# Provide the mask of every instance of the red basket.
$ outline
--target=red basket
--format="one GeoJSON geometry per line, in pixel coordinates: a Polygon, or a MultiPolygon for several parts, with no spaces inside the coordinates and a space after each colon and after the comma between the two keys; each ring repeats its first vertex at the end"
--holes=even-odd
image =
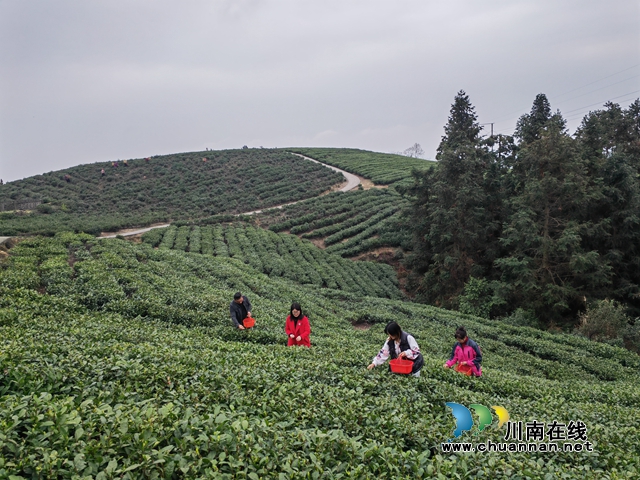
{"type": "Polygon", "coordinates": [[[454,370],[465,375],[470,376],[472,375],[472,367],[469,365],[463,365],[457,364],[454,370]]]}
{"type": "Polygon", "coordinates": [[[395,373],[404,374],[411,374],[413,367],[413,362],[409,360],[401,359],[392,359],[390,362],[391,371],[395,373]]]}
{"type": "Polygon", "coordinates": [[[246,328],[250,328],[254,327],[255,323],[255,319],[251,317],[245,317],[247,318],[243,319],[243,326],[246,328]]]}

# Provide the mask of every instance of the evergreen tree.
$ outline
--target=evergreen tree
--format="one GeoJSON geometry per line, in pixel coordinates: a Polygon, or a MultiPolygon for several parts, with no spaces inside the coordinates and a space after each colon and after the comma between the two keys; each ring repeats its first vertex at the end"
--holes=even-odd
{"type": "Polygon", "coordinates": [[[523,144],[528,144],[540,139],[546,129],[555,128],[562,130],[565,128],[565,122],[559,113],[552,115],[549,101],[545,94],[538,94],[535,99],[530,113],[522,116],[518,121],[516,127],[515,135],[523,144]]]}
{"type": "Polygon", "coordinates": [[[536,95],[531,111],[518,120],[515,139],[502,137],[482,139],[475,112],[465,93],[460,91],[455,99],[437,154],[438,165],[425,172],[414,172],[415,184],[408,192],[413,198],[408,218],[413,232],[413,252],[406,257],[417,299],[440,306],[457,307],[487,315],[505,314],[520,308],[535,314],[542,323],[572,326],[591,301],[613,298],[625,305],[633,317],[640,313],[640,101],[633,102],[625,111],[615,104],[607,104],[605,110],[589,113],[572,139],[560,112],[553,113],[545,94],[536,95]]]}
{"type": "Polygon", "coordinates": [[[483,278],[491,267],[494,257],[490,252],[492,244],[497,244],[499,224],[491,207],[492,199],[489,192],[496,183],[491,168],[494,159],[480,137],[480,129],[474,109],[464,91],[460,91],[455,98],[436,157],[438,165],[425,172],[414,172],[416,184],[409,192],[413,197],[410,214],[414,237],[414,251],[407,259],[407,265],[411,269],[413,285],[417,290],[419,300],[448,307],[455,306],[457,297],[471,276],[483,278]]]}
{"type": "Polygon", "coordinates": [[[551,115],[545,95],[537,95],[531,113],[519,119],[516,133],[520,141],[517,162],[505,180],[511,183],[514,189],[509,203],[509,216],[500,242],[509,250],[507,255],[497,260],[496,264],[502,273],[502,283],[508,293],[508,301],[512,308],[521,307],[534,311],[540,319],[547,322],[566,323],[584,306],[587,300],[610,282],[610,269],[596,250],[585,249],[583,239],[591,226],[587,220],[587,206],[601,195],[599,191],[591,188],[588,168],[581,155],[576,141],[567,134],[564,121],[559,113],[551,115]]]}
{"type": "Polygon", "coordinates": [[[597,250],[609,263],[614,273],[611,288],[602,292],[601,298],[612,297],[628,306],[632,316],[640,316],[640,183],[638,177],[638,169],[640,159],[640,102],[636,101],[625,112],[618,104],[607,103],[604,110],[588,113],[575,135],[582,147],[583,156],[597,180],[593,188],[599,188],[603,194],[589,206],[588,218],[593,224],[586,241],[590,248],[597,250]]]}

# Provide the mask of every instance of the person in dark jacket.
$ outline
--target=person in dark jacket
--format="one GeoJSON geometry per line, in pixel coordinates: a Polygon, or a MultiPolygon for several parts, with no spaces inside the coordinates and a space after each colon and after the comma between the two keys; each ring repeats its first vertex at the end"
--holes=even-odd
{"type": "Polygon", "coordinates": [[[230,304],[230,313],[231,317],[234,327],[235,327],[241,330],[245,329],[243,322],[244,319],[251,316],[251,310],[252,306],[248,298],[242,295],[240,291],[234,294],[234,300],[230,304]]]}
{"type": "Polygon", "coordinates": [[[424,360],[417,343],[415,339],[411,334],[402,331],[401,327],[395,322],[391,322],[386,326],[384,331],[389,337],[378,354],[367,368],[372,370],[375,366],[382,365],[390,356],[392,360],[397,358],[409,360],[413,362],[412,375],[416,377],[420,377],[420,371],[424,364],[424,360]]]}
{"type": "Polygon", "coordinates": [[[302,313],[302,309],[299,303],[294,302],[291,306],[290,315],[286,318],[285,327],[285,332],[288,337],[288,346],[303,346],[310,347],[310,327],[308,318],[302,313]]]}
{"type": "Polygon", "coordinates": [[[482,357],[482,353],[476,342],[468,338],[466,330],[463,326],[459,326],[454,335],[457,341],[454,345],[449,359],[444,365],[445,368],[450,368],[455,365],[455,370],[469,376],[473,375],[479,377],[482,373],[481,367],[482,357]]]}

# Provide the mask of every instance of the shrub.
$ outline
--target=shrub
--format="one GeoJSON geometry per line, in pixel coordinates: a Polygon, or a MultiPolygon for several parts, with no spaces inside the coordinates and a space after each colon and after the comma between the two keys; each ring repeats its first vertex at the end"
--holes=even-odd
{"type": "Polygon", "coordinates": [[[48,204],[39,204],[36,208],[36,209],[39,213],[46,214],[50,214],[54,212],[54,208],[52,205],[48,204]]]}
{"type": "Polygon", "coordinates": [[[503,301],[494,295],[494,289],[488,280],[471,277],[465,285],[463,292],[459,297],[459,308],[460,312],[484,318],[489,318],[491,311],[494,306],[500,305],[503,301]]]}
{"type": "Polygon", "coordinates": [[[625,348],[638,354],[640,354],[640,318],[636,318],[632,324],[627,325],[622,334],[623,341],[625,348]]]}
{"type": "Polygon", "coordinates": [[[540,322],[539,320],[532,311],[526,310],[521,308],[517,308],[511,315],[502,318],[503,321],[511,325],[519,326],[523,326],[535,328],[541,328],[540,322]]]}
{"type": "Polygon", "coordinates": [[[618,339],[621,335],[623,330],[630,320],[624,313],[624,307],[612,300],[602,300],[587,308],[586,312],[579,316],[579,325],[576,330],[582,335],[592,340],[601,341],[608,341],[618,339]]]}

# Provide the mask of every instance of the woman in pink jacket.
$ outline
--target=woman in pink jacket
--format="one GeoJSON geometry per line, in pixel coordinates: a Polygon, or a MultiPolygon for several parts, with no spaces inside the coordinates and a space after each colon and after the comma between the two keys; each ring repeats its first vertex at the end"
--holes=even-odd
{"type": "Polygon", "coordinates": [[[461,326],[456,331],[454,336],[457,340],[453,347],[450,358],[444,365],[444,368],[450,368],[455,365],[455,370],[469,376],[473,375],[479,377],[482,373],[481,367],[482,353],[476,342],[468,338],[465,328],[461,326]]]}
{"type": "Polygon", "coordinates": [[[286,319],[285,332],[288,337],[288,346],[297,346],[297,345],[309,347],[311,346],[310,341],[310,327],[308,318],[303,315],[300,304],[295,302],[291,305],[290,314],[286,319]]]}

